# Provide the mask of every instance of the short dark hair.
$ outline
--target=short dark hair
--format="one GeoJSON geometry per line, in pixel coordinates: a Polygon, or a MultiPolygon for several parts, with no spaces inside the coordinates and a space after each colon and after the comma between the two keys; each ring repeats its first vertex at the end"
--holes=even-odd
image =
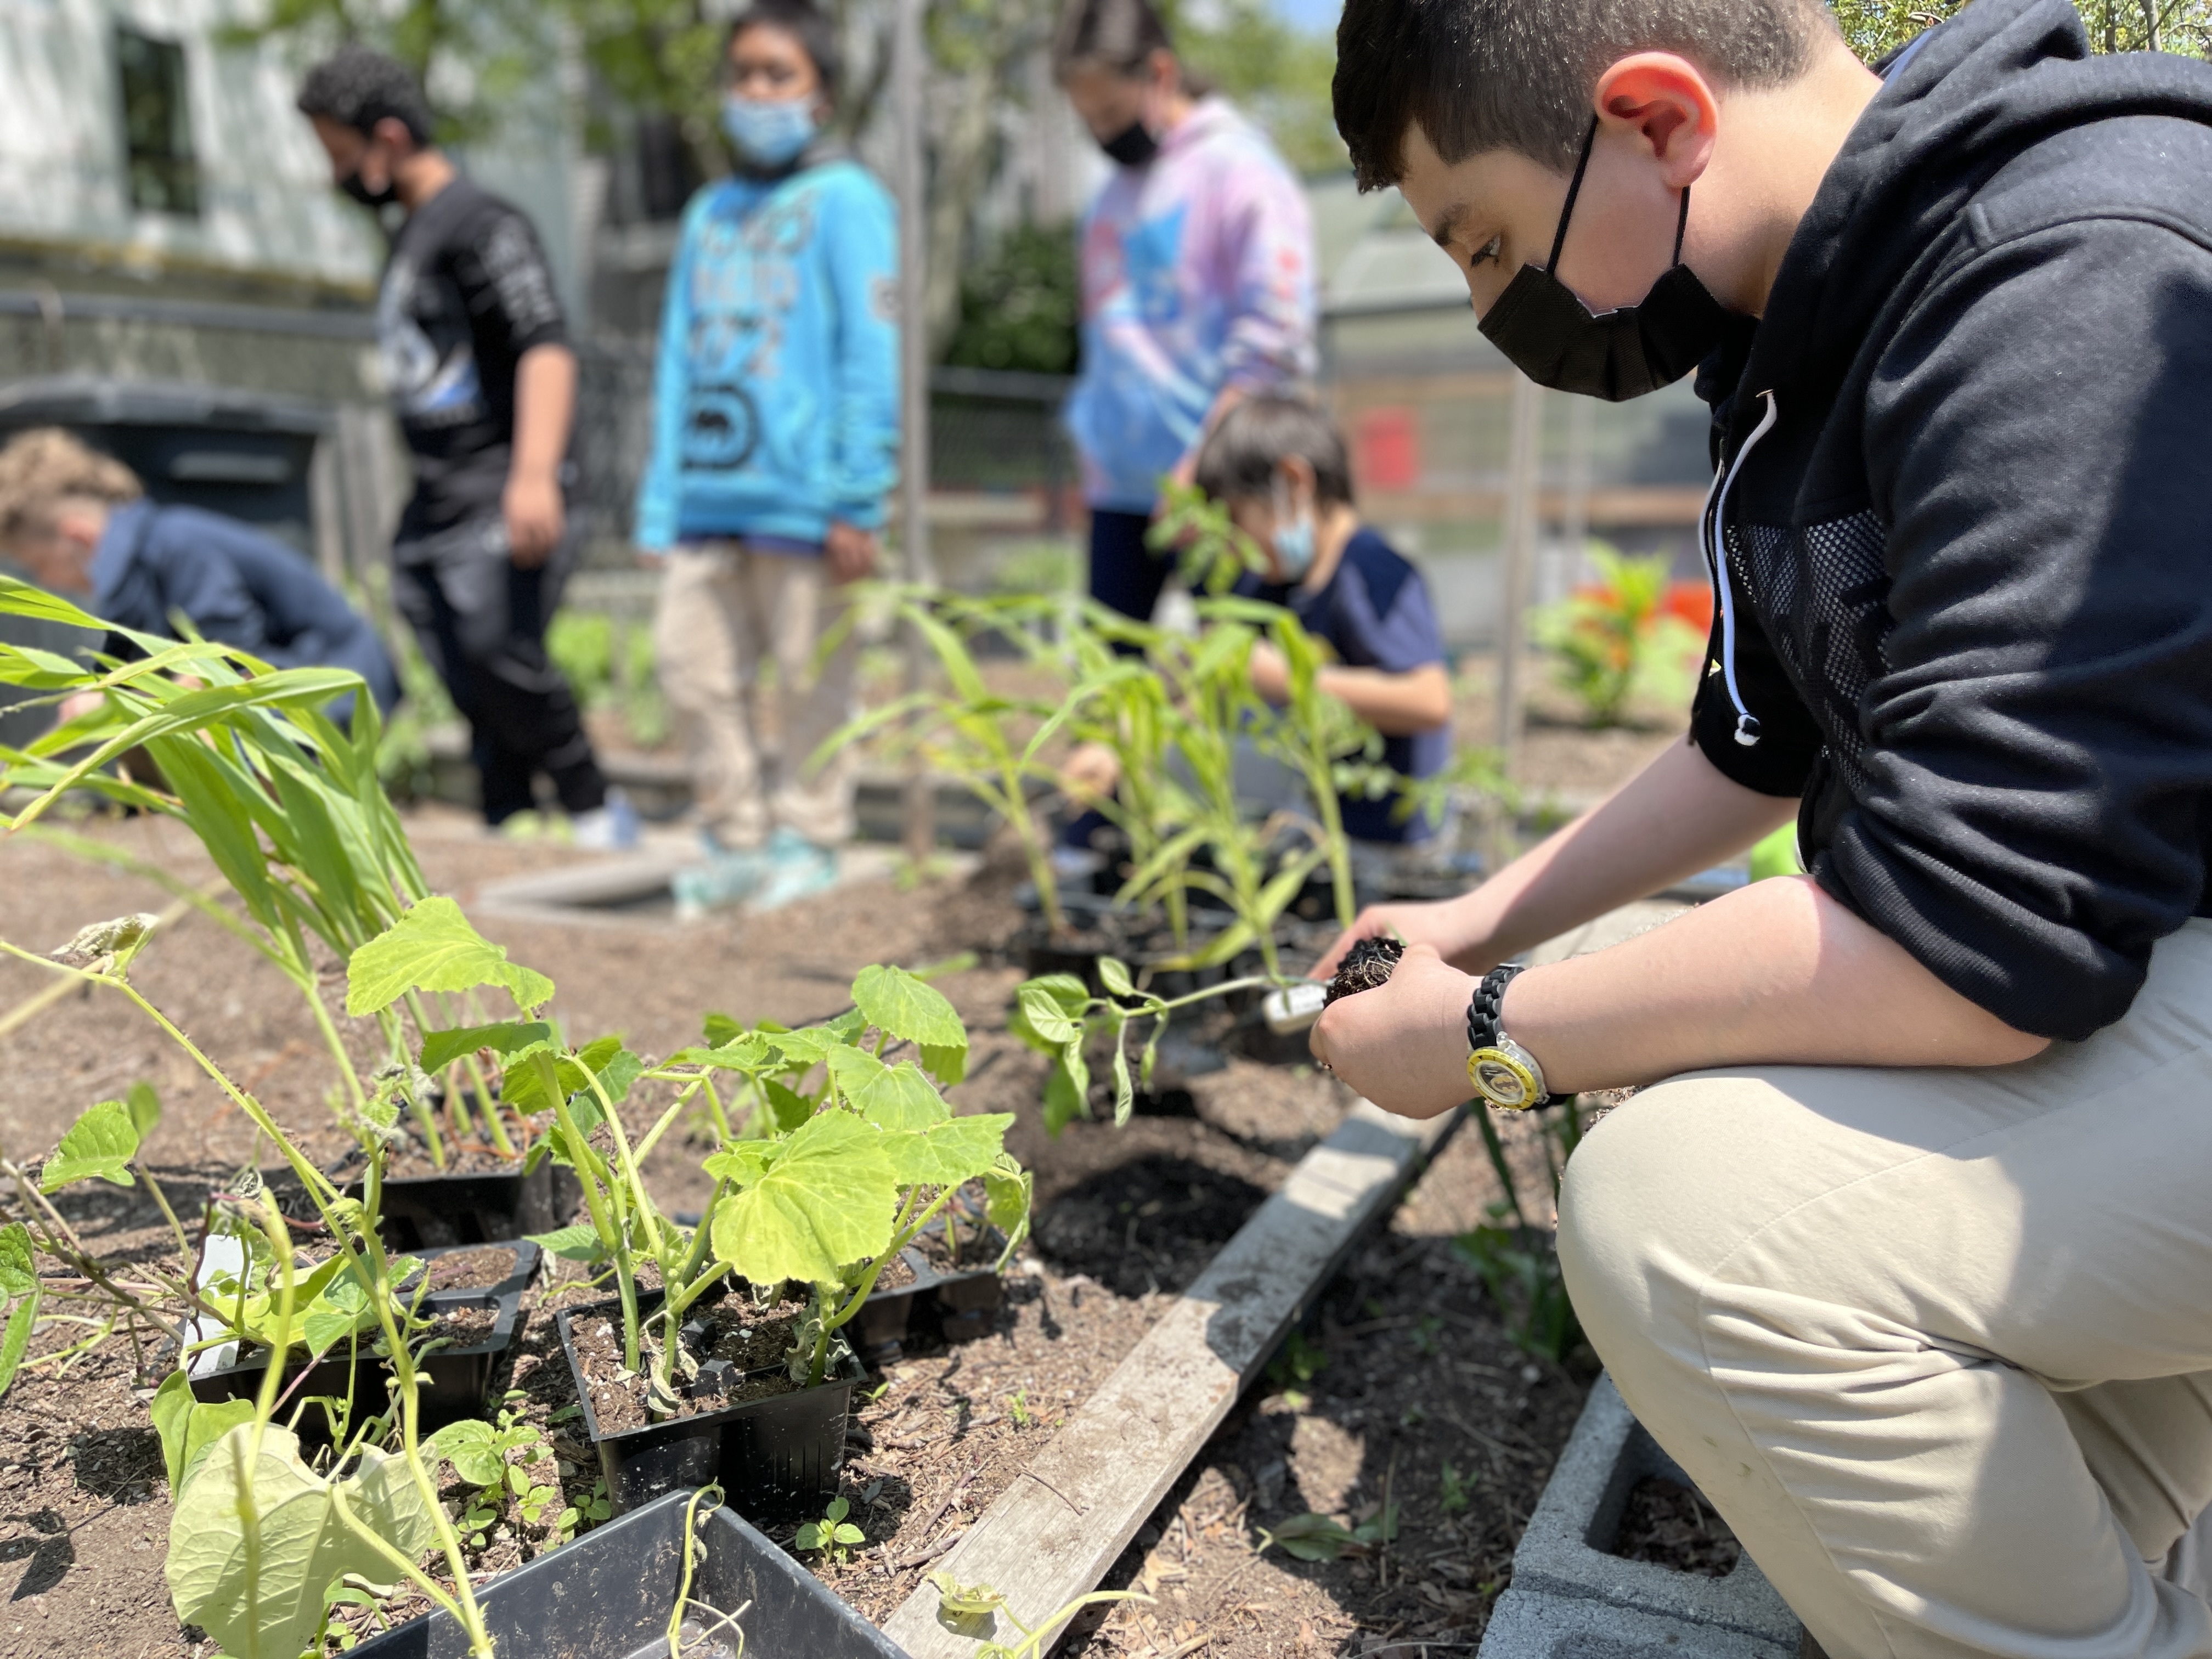
{"type": "Polygon", "coordinates": [[[1589,125],[1593,88],[1606,67],[1636,51],[1677,52],[1734,87],[1753,88],[1784,85],[1805,70],[1820,33],[1836,30],[1820,0],[1347,0],[1338,28],[1333,110],[1363,191],[1395,184],[1402,177],[1406,133],[1416,124],[1447,164],[1492,149],[1516,152],[1562,173],[1571,169],[1589,125]]]}
{"type": "Polygon", "coordinates": [[[1352,504],[1354,495],[1346,444],[1334,422],[1315,403],[1281,392],[1250,396],[1233,405],[1218,422],[1200,448],[1194,480],[1206,495],[1222,501],[1269,498],[1273,493],[1280,462],[1295,455],[1314,469],[1319,502],[1352,504]]]}
{"type": "Polygon", "coordinates": [[[810,0],[752,0],[732,21],[725,41],[723,56],[725,62],[739,35],[752,27],[763,27],[781,30],[795,38],[814,65],[826,96],[835,100],[842,70],[842,54],[834,22],[810,0]]]}
{"type": "Polygon", "coordinates": [[[368,135],[382,118],[398,118],[420,144],[431,141],[434,123],[430,107],[416,76],[398,60],[357,44],[349,44],[310,70],[301,86],[295,106],[306,116],[325,118],[368,135]]]}
{"type": "Polygon", "coordinates": [[[1174,49],[1165,20],[1148,0],[1068,0],[1056,25],[1052,41],[1052,62],[1055,75],[1062,78],[1079,66],[1095,64],[1126,76],[1139,73],[1155,51],[1174,49]]]}

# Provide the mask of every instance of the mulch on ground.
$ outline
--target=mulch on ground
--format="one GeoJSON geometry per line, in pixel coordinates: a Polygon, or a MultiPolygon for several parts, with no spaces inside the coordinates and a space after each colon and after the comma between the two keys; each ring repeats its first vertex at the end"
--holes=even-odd
{"type": "MultiPolygon", "coordinates": [[[[975,1035],[970,1079],[952,1094],[961,1109],[1019,1113],[1009,1144],[1037,1176],[1037,1230],[1014,1263],[995,1328],[957,1348],[915,1343],[860,1395],[843,1491],[867,1540],[846,1563],[809,1562],[872,1618],[887,1616],[1344,1111],[1345,1097],[1325,1075],[1241,1060],[1188,1080],[1189,1115],[1077,1124],[1051,1141],[1036,1115],[1044,1062],[1005,1034],[1006,1006],[1022,970],[996,956],[1017,928],[1012,867],[1000,860],[959,889],[856,885],[772,918],[735,917],[690,929],[599,923],[583,929],[485,918],[483,931],[559,984],[554,1013],[575,1038],[620,1030],[640,1053],[664,1054],[694,1041],[708,1010],[796,1024],[840,1012],[852,974],[872,960],[919,964],[976,950],[977,965],[939,980],[975,1035]]],[[[1482,1222],[1498,1189],[1472,1133],[1455,1140],[1329,1292],[1291,1363],[1242,1401],[1108,1581],[1151,1589],[1152,1606],[1120,1610],[1063,1644],[1065,1653],[1351,1654],[1394,1634],[1473,1642],[1507,1572],[1512,1547],[1581,1404],[1584,1382],[1515,1351],[1450,1236],[1482,1222]],[[1394,1540],[1333,1561],[1303,1563],[1267,1545],[1267,1528],[1310,1510],[1358,1526],[1392,1504],[1401,1517],[1394,1540]]],[[[160,1574],[169,1499],[127,1346],[112,1340],[69,1364],[27,1370],[0,1408],[0,1658],[58,1653],[197,1658],[207,1650],[179,1630],[160,1574]]],[[[0,1042],[0,1151],[22,1163],[43,1156],[82,1107],[149,1080],[165,1105],[147,1156],[182,1214],[270,1152],[216,1089],[121,1000],[76,995],[0,1042]]],[[[293,988],[240,941],[192,915],[142,957],[132,981],[322,1158],[343,1148],[321,1103],[336,1075],[293,988]]],[[[158,889],[32,842],[0,842],[0,937],[49,949],[89,921],[163,905],[158,889]]],[[[550,1308],[598,1294],[571,1285],[533,1291],[512,1377],[517,1419],[539,1427],[567,1497],[588,1504],[595,1477],[550,1308]]],[[[574,855],[471,836],[453,815],[415,820],[431,881],[466,904],[480,884],[574,855]]],[[[167,1235],[144,1193],[94,1187],[65,1193],[67,1213],[104,1255],[160,1250],[167,1235]]],[[[176,826],[143,820],[88,827],[191,879],[212,872],[176,826]]],[[[694,1208],[708,1194],[696,1146],[669,1137],[647,1170],[666,1209],[694,1208]]],[[[480,1571],[516,1565],[551,1540],[514,1518],[486,1535],[480,1571]]],[[[0,1012],[42,987],[37,969],[0,962],[0,1012]]],[[[1541,1161],[1516,1125],[1510,1145],[1527,1193],[1541,1161]]],[[[52,1326],[34,1352],[54,1353],[82,1333],[52,1326]]]]}

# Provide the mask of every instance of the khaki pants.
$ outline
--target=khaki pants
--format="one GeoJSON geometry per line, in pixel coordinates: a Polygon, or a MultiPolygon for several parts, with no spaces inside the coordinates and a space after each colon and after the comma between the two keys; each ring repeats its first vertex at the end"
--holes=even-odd
{"type": "Polygon", "coordinates": [[[2196,921],[2157,947],[2148,988],[2119,1024],[2020,1066],[1978,1072],[1770,1067],[1690,1074],[1645,1091],[1596,1127],[1571,1162],[1563,1201],[1559,1249],[1573,1302],[1631,1408],[1700,1486],[1833,1659],[2212,1656],[2212,1620],[2185,1534],[2212,1501],[2212,922],[2196,921]]]}
{"type": "Polygon", "coordinates": [[[659,678],[690,753],[700,817],[724,848],[757,848],[774,826],[785,827],[818,846],[835,847],[850,839],[854,828],[852,756],[842,752],[811,773],[805,769],[815,750],[858,712],[854,681],[858,645],[850,633],[817,672],[817,643],[842,605],[818,557],[750,553],[738,541],[724,541],[670,551],[654,626],[659,678]],[[759,738],[757,672],[770,656],[776,662],[781,736],[777,781],[772,792],[764,787],[759,738]]]}

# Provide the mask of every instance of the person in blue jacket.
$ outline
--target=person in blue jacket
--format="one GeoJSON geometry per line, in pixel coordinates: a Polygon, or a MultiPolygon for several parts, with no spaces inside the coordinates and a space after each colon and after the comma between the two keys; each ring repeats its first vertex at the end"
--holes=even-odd
{"type": "MultiPolygon", "coordinates": [[[[388,713],[400,696],[393,665],[374,628],[296,550],[239,520],[192,507],[156,505],[129,468],[59,428],[39,428],[19,434],[0,453],[0,550],[50,590],[88,600],[87,609],[106,622],[140,632],[176,638],[179,619],[205,639],[250,653],[277,668],[321,666],[349,669],[362,675],[380,709],[388,713]]],[[[351,712],[349,696],[332,706],[342,721],[351,712]]]]}
{"type": "Polygon", "coordinates": [[[744,898],[769,908],[830,885],[853,825],[853,773],[842,757],[810,769],[807,760],[855,711],[852,643],[815,660],[839,587],[872,574],[899,447],[895,209],[884,187],[826,134],[840,69],[830,21],[807,0],[757,0],[732,21],[725,58],[723,125],[738,158],[735,173],[703,188],[688,205],[662,315],[652,455],[640,491],[635,540],[641,554],[665,568],[655,629],[660,680],[689,746],[708,864],[678,880],[678,902],[688,910],[744,898]],[[775,661],[781,719],[781,760],[772,787],[764,777],[751,714],[759,666],[775,661]]]}

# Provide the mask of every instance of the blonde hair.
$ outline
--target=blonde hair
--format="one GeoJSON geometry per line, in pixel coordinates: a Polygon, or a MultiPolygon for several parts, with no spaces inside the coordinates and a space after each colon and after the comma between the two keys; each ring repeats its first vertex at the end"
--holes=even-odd
{"type": "Polygon", "coordinates": [[[125,465],[91,448],[72,434],[58,427],[25,430],[0,450],[0,544],[50,528],[58,505],[69,499],[89,499],[113,505],[134,500],[144,494],[140,479],[125,465]]]}

